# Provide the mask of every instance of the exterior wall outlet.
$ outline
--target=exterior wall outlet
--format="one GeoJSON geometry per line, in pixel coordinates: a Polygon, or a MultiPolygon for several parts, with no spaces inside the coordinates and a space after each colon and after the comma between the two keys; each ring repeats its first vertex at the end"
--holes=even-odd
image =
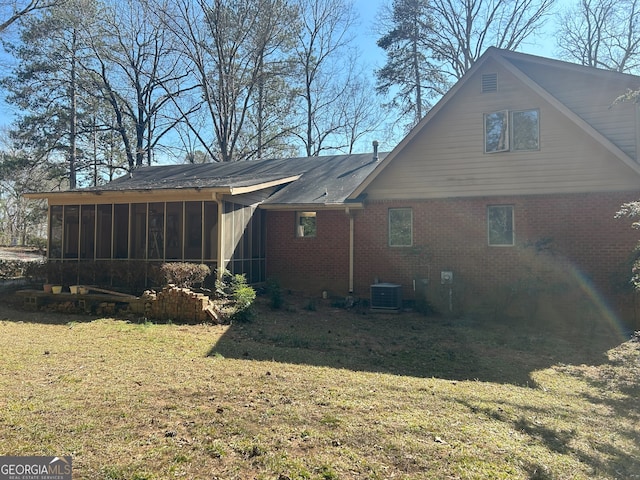
{"type": "Polygon", "coordinates": [[[441,284],[452,284],[453,282],[453,272],[451,271],[441,271],[441,284]]]}

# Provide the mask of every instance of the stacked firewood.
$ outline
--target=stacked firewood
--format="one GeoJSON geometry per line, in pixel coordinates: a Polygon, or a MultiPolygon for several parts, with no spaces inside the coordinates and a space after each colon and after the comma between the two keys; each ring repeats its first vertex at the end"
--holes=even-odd
{"type": "Polygon", "coordinates": [[[216,323],[220,322],[219,314],[213,303],[208,296],[203,294],[194,292],[187,288],[179,288],[173,285],[169,285],[156,294],[148,291],[142,296],[145,300],[145,317],[182,322],[195,322],[200,323],[212,321],[216,323]]]}

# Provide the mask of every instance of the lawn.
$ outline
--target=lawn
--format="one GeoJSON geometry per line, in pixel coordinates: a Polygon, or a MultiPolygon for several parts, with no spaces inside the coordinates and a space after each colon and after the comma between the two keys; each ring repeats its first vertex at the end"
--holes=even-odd
{"type": "Polygon", "coordinates": [[[427,318],[416,313],[372,314],[367,311],[346,311],[321,300],[311,301],[287,297],[285,307],[273,312],[262,298],[254,321],[229,326],[158,324],[127,319],[98,318],[22,311],[2,303],[0,317],[0,455],[73,455],[74,480],[83,479],[385,479],[621,479],[640,478],[640,336],[626,339],[606,322],[534,325],[514,320],[490,321],[477,318],[427,318]]]}

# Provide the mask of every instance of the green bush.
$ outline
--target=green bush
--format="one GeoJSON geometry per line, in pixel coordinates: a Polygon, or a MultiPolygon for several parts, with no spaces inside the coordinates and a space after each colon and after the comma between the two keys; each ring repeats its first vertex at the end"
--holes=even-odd
{"type": "Polygon", "coordinates": [[[267,279],[266,289],[270,299],[271,308],[276,310],[281,308],[283,304],[283,297],[281,288],[277,280],[273,279],[267,279]]]}
{"type": "Polygon", "coordinates": [[[244,321],[250,321],[253,316],[253,304],[256,297],[255,290],[248,284],[244,274],[232,274],[225,269],[220,279],[216,280],[216,294],[229,302],[231,306],[229,316],[231,320],[244,321]]]}

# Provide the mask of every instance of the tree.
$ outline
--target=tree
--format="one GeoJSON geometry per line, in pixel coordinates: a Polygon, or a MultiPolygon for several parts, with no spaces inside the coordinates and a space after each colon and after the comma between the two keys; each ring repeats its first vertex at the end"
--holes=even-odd
{"type": "Polygon", "coordinates": [[[34,202],[26,200],[22,194],[26,191],[33,191],[47,186],[54,188],[54,184],[49,180],[51,173],[47,165],[40,163],[34,162],[22,153],[6,149],[0,151],[0,244],[5,245],[15,244],[22,245],[32,244],[36,240],[46,238],[46,225],[47,211],[46,204],[42,202],[34,202]]]}
{"type": "Polygon", "coordinates": [[[53,162],[66,161],[70,189],[76,187],[77,161],[78,146],[82,132],[78,130],[81,118],[88,113],[87,97],[82,95],[86,88],[85,80],[79,71],[82,58],[86,53],[86,46],[83,42],[82,32],[95,13],[95,5],[89,0],[68,1],[63,7],[52,8],[38,16],[27,17],[20,31],[20,43],[6,45],[8,49],[19,61],[12,73],[1,81],[9,93],[7,101],[19,107],[23,113],[11,135],[20,149],[29,149],[34,160],[53,162]]]}
{"type": "Polygon", "coordinates": [[[295,72],[300,78],[300,85],[297,93],[300,101],[301,127],[295,134],[301,142],[307,156],[316,156],[326,150],[340,149],[346,145],[345,139],[335,136],[346,126],[346,118],[340,104],[350,92],[348,87],[353,80],[354,61],[349,48],[353,39],[351,32],[354,25],[355,19],[351,5],[341,0],[299,0],[301,27],[297,34],[297,40],[295,48],[295,72]],[[327,144],[332,137],[336,142],[327,144]]]}
{"type": "Polygon", "coordinates": [[[566,9],[560,17],[559,27],[556,35],[558,52],[561,58],[589,66],[628,73],[637,71],[640,64],[640,0],[581,0],[577,3],[566,9]]]}
{"type": "Polygon", "coordinates": [[[539,31],[552,11],[555,0],[431,0],[431,9],[434,22],[430,48],[434,58],[441,61],[443,70],[457,80],[465,74],[489,46],[510,50],[518,50],[523,43],[539,31]]]}
{"type": "Polygon", "coordinates": [[[400,117],[409,116],[408,126],[413,126],[419,122],[431,105],[429,100],[443,94],[446,84],[443,80],[434,61],[430,57],[430,37],[433,30],[429,0],[395,0],[386,17],[388,31],[378,40],[377,45],[386,52],[387,58],[385,65],[377,72],[377,91],[386,96],[393,88],[395,92],[390,106],[399,110],[400,117]]]}
{"type": "Polygon", "coordinates": [[[357,143],[358,142],[374,132],[381,126],[385,118],[385,112],[375,97],[370,93],[374,90],[368,79],[361,75],[348,85],[348,91],[344,98],[343,108],[344,112],[343,116],[345,120],[343,128],[347,146],[347,153],[352,154],[357,143]]]}
{"type": "Polygon", "coordinates": [[[0,34],[6,30],[12,25],[25,17],[30,13],[54,7],[63,3],[59,0],[30,0],[23,2],[8,0],[2,0],[0,3],[0,34]]]}
{"type": "Polygon", "coordinates": [[[273,114],[281,121],[288,117],[287,104],[271,102],[275,97],[288,98],[288,92],[279,89],[287,86],[275,81],[286,63],[285,53],[295,14],[284,0],[240,0],[233,2],[213,0],[210,4],[203,0],[178,0],[165,10],[164,21],[179,43],[179,51],[188,61],[199,89],[199,98],[195,99],[206,114],[186,115],[185,105],[175,104],[183,113],[192,134],[196,137],[208,156],[222,162],[236,161],[262,155],[263,150],[279,139],[287,130],[281,123],[269,133],[266,128],[268,118],[273,114]],[[210,130],[202,129],[203,118],[209,123],[210,130]],[[268,87],[274,87],[269,98],[265,94],[268,87]]]}
{"type": "Polygon", "coordinates": [[[147,4],[132,0],[124,0],[112,5],[107,5],[101,16],[102,20],[100,28],[86,33],[91,37],[92,61],[83,65],[90,74],[94,85],[105,104],[110,106],[115,120],[114,126],[121,139],[130,169],[146,164],[151,165],[153,151],[163,137],[182,119],[167,112],[173,105],[171,99],[194,87],[182,84],[188,77],[189,72],[175,51],[170,37],[160,22],[154,22],[147,4]]]}
{"type": "Polygon", "coordinates": [[[381,37],[377,44],[387,52],[387,63],[378,73],[378,88],[383,93],[397,88],[393,104],[401,107],[401,115],[411,112],[413,117],[411,125],[421,118],[429,107],[428,98],[434,98],[446,92],[451,82],[461,78],[489,46],[505,49],[516,50],[542,27],[553,6],[554,0],[393,0],[386,32],[381,37]]]}

